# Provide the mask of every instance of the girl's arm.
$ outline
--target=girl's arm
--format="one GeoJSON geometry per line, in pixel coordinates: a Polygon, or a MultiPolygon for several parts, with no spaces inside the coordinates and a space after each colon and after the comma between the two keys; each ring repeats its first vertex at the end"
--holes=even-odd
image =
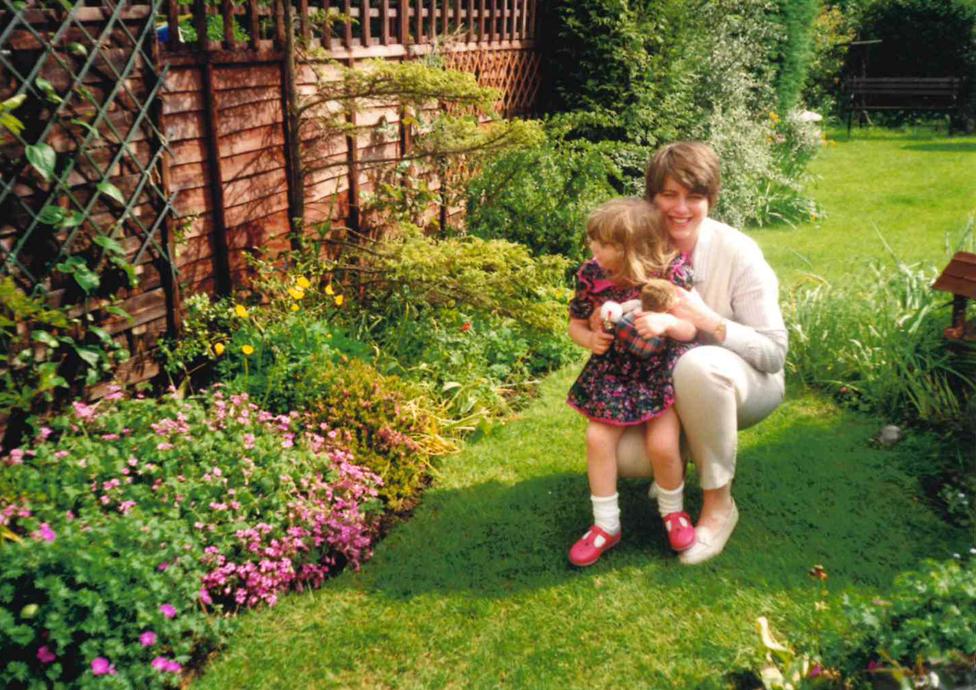
{"type": "Polygon", "coordinates": [[[642,337],[648,339],[665,336],[680,341],[691,341],[697,336],[697,329],[691,321],[686,319],[677,317],[671,313],[651,312],[639,312],[634,322],[638,332],[642,337]]]}
{"type": "Polygon", "coordinates": [[[614,338],[613,334],[597,331],[591,329],[588,320],[584,319],[580,319],[570,318],[568,333],[571,339],[578,345],[586,349],[591,350],[594,354],[599,355],[604,354],[609,348],[614,338]]]}

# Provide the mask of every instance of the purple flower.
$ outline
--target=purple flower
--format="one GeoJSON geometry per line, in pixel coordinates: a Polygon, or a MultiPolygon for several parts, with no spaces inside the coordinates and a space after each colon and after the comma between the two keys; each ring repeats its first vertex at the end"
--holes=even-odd
{"type": "Polygon", "coordinates": [[[41,539],[50,543],[55,541],[57,535],[51,528],[47,522],[41,524],[40,529],[33,533],[34,538],[41,539]]]}
{"type": "Polygon", "coordinates": [[[44,645],[39,648],[36,655],[38,660],[43,664],[49,664],[54,662],[57,658],[55,654],[51,651],[47,645],[44,645]]]}
{"type": "Polygon", "coordinates": [[[174,660],[167,660],[167,665],[165,670],[174,673],[179,673],[182,671],[182,667],[180,663],[174,660]]]}
{"type": "Polygon", "coordinates": [[[157,567],[158,572],[163,572],[167,570],[169,568],[170,564],[167,562],[161,562],[157,567]]]}
{"type": "Polygon", "coordinates": [[[168,661],[165,657],[157,656],[152,660],[151,665],[152,668],[158,671],[165,671],[168,665],[168,661]]]}
{"type": "Polygon", "coordinates": [[[172,619],[177,615],[177,611],[174,606],[168,603],[160,605],[159,610],[167,619],[172,619]]]}
{"type": "Polygon", "coordinates": [[[116,670],[109,660],[103,657],[96,657],[91,663],[92,672],[94,676],[109,675],[116,675],[116,670]]]}
{"type": "Polygon", "coordinates": [[[157,636],[155,632],[151,631],[144,631],[139,638],[140,644],[144,647],[150,647],[156,644],[157,640],[157,636]]]}
{"type": "Polygon", "coordinates": [[[809,677],[819,677],[823,672],[823,668],[819,664],[815,664],[809,671],[809,677]]]}
{"type": "Polygon", "coordinates": [[[204,587],[199,590],[199,598],[202,603],[206,605],[212,605],[213,601],[207,589],[204,587]]]}

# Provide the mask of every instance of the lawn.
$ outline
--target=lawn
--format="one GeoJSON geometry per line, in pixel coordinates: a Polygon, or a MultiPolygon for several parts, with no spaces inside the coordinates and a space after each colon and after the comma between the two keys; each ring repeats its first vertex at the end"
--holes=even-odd
{"type": "MultiPolygon", "coordinates": [[[[434,484],[411,519],[395,528],[360,572],[346,572],[318,591],[286,597],[278,606],[245,616],[238,635],[198,682],[200,688],[446,687],[451,688],[731,687],[733,674],[751,666],[758,650],[754,619],[765,614],[779,630],[814,632],[819,585],[806,572],[818,562],[829,572],[830,606],[836,606],[841,591],[881,592],[897,574],[927,556],[943,557],[971,546],[972,534],[945,526],[919,500],[917,484],[903,470],[918,455],[920,440],[911,438],[893,450],[878,449],[869,442],[881,422],[840,409],[810,391],[791,389],[787,403],[763,424],[742,434],[736,494],[743,518],[724,556],[699,568],[684,568],[667,551],[666,540],[647,501],[644,482],[621,483],[624,541],[595,567],[579,572],[566,565],[565,550],[589,522],[582,419],[562,403],[575,371],[564,371],[544,381],[539,399],[512,422],[443,462],[434,484]]],[[[828,213],[818,224],[753,232],[787,285],[807,271],[835,280],[856,279],[859,264],[884,253],[874,225],[902,259],[941,262],[946,234],[958,236],[976,202],[970,175],[976,164],[976,139],[917,134],[893,135],[856,132],[851,142],[842,138],[815,162],[812,192],[828,213]]],[[[691,481],[690,503],[695,510],[701,495],[691,481]]]]}
{"type": "Polygon", "coordinates": [[[900,261],[932,264],[941,269],[947,261],[947,246],[954,249],[976,208],[976,137],[946,136],[925,128],[899,132],[854,128],[849,139],[845,130],[830,131],[829,141],[809,168],[812,177],[808,190],[824,211],[824,217],[795,227],[783,225],[751,232],[787,287],[808,272],[832,281],[858,274],[865,260],[889,256],[883,246],[886,241],[900,261]]]}

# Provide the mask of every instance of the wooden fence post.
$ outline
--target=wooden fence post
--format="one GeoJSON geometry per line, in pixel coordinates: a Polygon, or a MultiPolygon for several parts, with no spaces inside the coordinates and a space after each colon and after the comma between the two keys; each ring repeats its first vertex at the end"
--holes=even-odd
{"type": "MultiPolygon", "coordinates": [[[[300,248],[301,234],[305,216],[304,201],[304,183],[303,179],[300,134],[300,119],[296,80],[295,37],[293,8],[290,0],[284,0],[284,19],[285,31],[283,48],[284,53],[281,66],[285,144],[286,168],[288,199],[289,224],[292,249],[300,248]]],[[[308,29],[308,15],[303,18],[303,27],[308,29]]]]}

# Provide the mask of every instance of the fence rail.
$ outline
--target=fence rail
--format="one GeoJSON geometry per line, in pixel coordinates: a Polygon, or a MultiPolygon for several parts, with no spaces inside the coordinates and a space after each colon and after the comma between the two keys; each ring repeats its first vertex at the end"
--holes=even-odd
{"type": "Polygon", "coordinates": [[[378,56],[402,54],[405,46],[431,44],[449,38],[455,42],[482,46],[533,40],[537,34],[537,0],[364,0],[339,2],[300,0],[293,6],[283,0],[222,0],[219,7],[202,0],[194,0],[191,12],[182,12],[179,0],[167,0],[165,29],[160,37],[168,50],[233,51],[244,49],[255,51],[282,50],[284,46],[288,11],[292,12],[296,35],[306,48],[362,53],[378,56]]]}

